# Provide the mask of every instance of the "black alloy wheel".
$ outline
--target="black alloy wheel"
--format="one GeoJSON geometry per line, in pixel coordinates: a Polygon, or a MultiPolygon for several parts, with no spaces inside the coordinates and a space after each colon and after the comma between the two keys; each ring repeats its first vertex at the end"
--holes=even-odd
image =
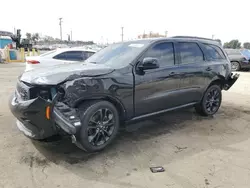
{"type": "Polygon", "coordinates": [[[108,141],[114,130],[114,115],[111,110],[110,110],[106,108],[102,108],[98,110],[92,115],[92,116],[89,121],[87,129],[88,129],[88,141],[94,146],[98,146],[102,145],[108,141]]]}
{"type": "Polygon", "coordinates": [[[88,152],[96,152],[101,150],[105,148],[113,141],[117,134],[119,129],[120,124],[119,119],[119,115],[117,110],[115,106],[111,103],[107,101],[92,101],[84,103],[80,106],[79,110],[82,126],[79,134],[78,135],[78,139],[81,146],[80,148],[85,150],[88,152]]]}
{"type": "Polygon", "coordinates": [[[218,85],[214,84],[209,87],[204,94],[204,95],[200,103],[195,106],[196,111],[201,115],[206,116],[214,115],[219,109],[221,104],[222,98],[221,87],[218,85]]]}
{"type": "Polygon", "coordinates": [[[218,88],[213,88],[208,92],[205,103],[207,112],[211,113],[215,113],[218,109],[220,105],[221,97],[221,96],[218,90],[216,89],[218,88]]]}

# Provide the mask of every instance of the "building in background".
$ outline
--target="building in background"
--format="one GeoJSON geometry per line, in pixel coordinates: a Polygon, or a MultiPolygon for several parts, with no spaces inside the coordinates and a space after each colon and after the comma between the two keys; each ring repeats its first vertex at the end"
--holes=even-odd
{"type": "Polygon", "coordinates": [[[144,33],[145,34],[138,35],[139,40],[140,39],[145,38],[154,38],[165,37],[165,35],[162,35],[158,33],[150,32],[148,34],[144,33]]]}

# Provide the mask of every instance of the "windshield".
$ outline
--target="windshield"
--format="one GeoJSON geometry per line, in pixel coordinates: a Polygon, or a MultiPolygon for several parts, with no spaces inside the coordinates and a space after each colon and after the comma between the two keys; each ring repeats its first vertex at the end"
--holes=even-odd
{"type": "Polygon", "coordinates": [[[146,41],[141,40],[143,41],[133,41],[122,43],[113,44],[99,51],[86,60],[85,62],[90,63],[101,64],[105,64],[115,69],[124,67],[128,65],[147,47],[150,42],[149,40],[144,40],[146,41]]]}
{"type": "Polygon", "coordinates": [[[42,57],[49,55],[55,52],[56,52],[56,50],[52,50],[52,51],[47,52],[40,55],[42,57]]]}
{"type": "Polygon", "coordinates": [[[248,50],[242,50],[241,52],[245,57],[250,58],[250,51],[248,50]]]}

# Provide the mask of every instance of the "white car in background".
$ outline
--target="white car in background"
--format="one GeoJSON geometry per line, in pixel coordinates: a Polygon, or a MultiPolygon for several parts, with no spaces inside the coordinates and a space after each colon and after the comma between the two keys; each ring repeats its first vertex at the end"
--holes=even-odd
{"type": "Polygon", "coordinates": [[[64,64],[73,63],[86,60],[88,58],[96,52],[96,50],[89,49],[83,48],[59,48],[55,50],[54,50],[44,53],[39,56],[30,56],[26,57],[26,66],[25,71],[28,71],[37,68],[47,67],[50,66],[64,64]]]}

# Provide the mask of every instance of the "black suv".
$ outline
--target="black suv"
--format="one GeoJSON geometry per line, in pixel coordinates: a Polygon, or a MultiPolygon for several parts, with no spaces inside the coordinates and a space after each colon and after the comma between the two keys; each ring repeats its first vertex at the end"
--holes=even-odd
{"type": "Polygon", "coordinates": [[[250,69],[250,51],[246,49],[224,49],[228,56],[232,66],[232,71],[238,71],[242,69],[250,69]]]}
{"type": "Polygon", "coordinates": [[[59,134],[70,135],[77,146],[89,152],[99,151],[112,142],[116,135],[120,126],[155,115],[181,108],[194,106],[199,114],[207,116],[215,114],[220,107],[222,96],[221,90],[228,90],[238,78],[238,74],[232,74],[230,61],[217,41],[202,38],[178,36],[180,37],[138,40],[113,44],[101,50],[83,62],[67,65],[62,65],[29,71],[22,74],[18,79],[16,90],[9,103],[11,111],[18,120],[16,125],[26,136],[38,140],[43,140],[53,135],[59,134]]]}

